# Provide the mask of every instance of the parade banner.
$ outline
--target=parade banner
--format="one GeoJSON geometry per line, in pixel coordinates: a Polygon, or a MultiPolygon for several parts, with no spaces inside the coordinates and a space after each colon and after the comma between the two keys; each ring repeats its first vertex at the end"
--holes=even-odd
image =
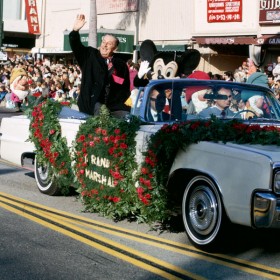
{"type": "Polygon", "coordinates": [[[29,33],[34,34],[40,34],[39,20],[38,17],[37,9],[36,0],[25,0],[26,10],[26,15],[28,26],[29,33]]]}
{"type": "MultiPolygon", "coordinates": [[[[119,47],[118,45],[117,53],[131,53],[133,52],[134,40],[134,35],[132,32],[124,31],[120,33],[116,30],[112,30],[108,29],[104,30],[101,29],[97,30],[97,45],[101,45],[102,37],[108,33],[112,34],[118,38],[119,40],[119,47]]],[[[71,51],[71,49],[69,41],[69,33],[65,34],[64,35],[64,46],[63,50],[66,51],[71,51]]],[[[83,45],[88,46],[88,31],[84,31],[86,33],[80,32],[81,41],[83,45]]]]}
{"type": "Polygon", "coordinates": [[[242,20],[242,0],[207,0],[207,20],[209,23],[230,22],[241,22],[242,20]]]}

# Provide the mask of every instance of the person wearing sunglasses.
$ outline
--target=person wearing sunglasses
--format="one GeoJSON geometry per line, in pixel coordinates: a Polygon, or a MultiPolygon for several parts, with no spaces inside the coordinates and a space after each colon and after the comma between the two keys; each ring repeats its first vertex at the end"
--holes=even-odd
{"type": "Polygon", "coordinates": [[[231,117],[233,117],[235,113],[231,110],[229,109],[232,99],[232,92],[230,89],[222,87],[217,92],[217,99],[214,99],[214,105],[210,107],[203,109],[198,115],[203,118],[208,118],[212,115],[222,118],[231,117]]]}

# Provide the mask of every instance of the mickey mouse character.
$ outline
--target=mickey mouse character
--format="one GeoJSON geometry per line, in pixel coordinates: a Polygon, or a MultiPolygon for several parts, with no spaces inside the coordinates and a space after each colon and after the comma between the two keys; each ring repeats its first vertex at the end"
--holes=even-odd
{"type": "MultiPolygon", "coordinates": [[[[154,43],[150,40],[146,40],[141,44],[140,51],[141,64],[138,73],[134,79],[134,87],[145,87],[151,79],[168,79],[186,77],[198,66],[200,59],[200,52],[194,49],[187,50],[182,54],[179,55],[175,52],[158,52],[154,43]]],[[[163,91],[159,91],[154,89],[150,97],[151,102],[149,118],[154,121],[161,121],[181,119],[182,115],[181,92],[175,92],[171,89],[166,89],[163,91]]]]}
{"type": "Polygon", "coordinates": [[[179,77],[185,77],[192,73],[192,72],[198,65],[201,57],[199,51],[193,49],[189,49],[185,51],[182,55],[179,55],[175,52],[158,52],[155,45],[153,41],[149,40],[144,40],[140,47],[140,54],[141,62],[139,70],[134,80],[134,87],[141,87],[146,86],[151,79],[169,79],[179,77]]]}

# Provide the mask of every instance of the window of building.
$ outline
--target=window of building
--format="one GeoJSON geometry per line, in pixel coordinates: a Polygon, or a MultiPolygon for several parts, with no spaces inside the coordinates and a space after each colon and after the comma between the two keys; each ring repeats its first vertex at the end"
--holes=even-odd
{"type": "Polygon", "coordinates": [[[3,0],[3,20],[24,20],[26,19],[25,10],[25,1],[21,0],[12,0],[14,1],[8,0],[3,0]]]}

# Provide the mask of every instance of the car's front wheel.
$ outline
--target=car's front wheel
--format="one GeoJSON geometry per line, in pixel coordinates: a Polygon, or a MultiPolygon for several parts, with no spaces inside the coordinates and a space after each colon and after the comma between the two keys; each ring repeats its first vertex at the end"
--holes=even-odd
{"type": "Polygon", "coordinates": [[[189,183],[185,189],[183,197],[182,206],[183,223],[190,241],[195,245],[203,249],[211,249],[220,242],[221,233],[225,227],[224,220],[226,220],[226,216],[223,210],[222,202],[218,191],[214,183],[210,179],[205,176],[195,176],[189,183]]]}
{"type": "Polygon", "coordinates": [[[39,164],[36,158],[35,159],[35,177],[36,181],[39,191],[45,194],[50,195],[52,196],[57,195],[60,193],[59,187],[54,183],[53,179],[52,172],[48,164],[39,164]]]}

